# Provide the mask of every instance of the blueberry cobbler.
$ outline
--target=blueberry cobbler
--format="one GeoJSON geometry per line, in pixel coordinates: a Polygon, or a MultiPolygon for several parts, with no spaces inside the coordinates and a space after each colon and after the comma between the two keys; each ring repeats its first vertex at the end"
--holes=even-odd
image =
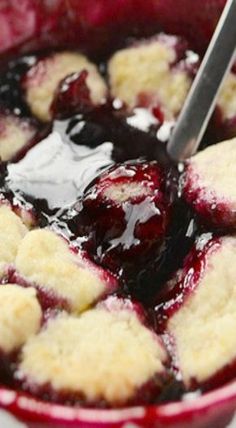
{"type": "Polygon", "coordinates": [[[234,233],[236,225],[236,188],[235,183],[236,147],[236,76],[234,68],[229,74],[219,95],[216,109],[199,152],[183,164],[175,165],[167,156],[166,145],[200,64],[202,55],[184,37],[154,31],[149,37],[138,36],[125,39],[99,55],[73,49],[35,52],[17,57],[2,65],[0,79],[0,370],[1,384],[46,401],[76,406],[107,408],[168,402],[181,399],[190,393],[202,394],[235,378],[236,372],[236,239],[234,233]]]}

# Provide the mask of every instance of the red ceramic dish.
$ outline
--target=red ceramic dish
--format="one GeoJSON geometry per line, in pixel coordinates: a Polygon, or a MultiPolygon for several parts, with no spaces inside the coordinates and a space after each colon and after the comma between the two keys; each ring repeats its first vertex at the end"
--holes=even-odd
{"type": "MultiPolygon", "coordinates": [[[[165,427],[174,428],[187,428],[190,424],[194,428],[213,428],[234,427],[233,422],[236,404],[236,382],[198,398],[194,398],[189,402],[176,403],[158,406],[140,407],[130,408],[119,410],[100,410],[76,409],[57,405],[47,404],[26,396],[26,395],[5,389],[0,389],[0,402],[2,407],[12,413],[16,418],[24,423],[23,427],[16,424],[16,428],[21,428],[25,427],[34,428],[63,428],[67,427],[80,428],[104,428],[139,428],[165,427]]],[[[13,428],[14,424],[9,426],[9,428],[13,428]]],[[[3,428],[8,428],[5,424],[3,428]]]]}
{"type": "MultiPolygon", "coordinates": [[[[17,51],[27,52],[36,49],[64,46],[79,46],[84,47],[88,50],[98,51],[105,47],[109,48],[114,33],[120,28],[126,35],[127,26],[132,24],[145,26],[147,32],[153,26],[175,33],[186,36],[196,48],[204,51],[225,2],[224,0],[200,0],[196,2],[188,0],[113,0],[108,3],[103,0],[62,0],[54,1],[22,0],[21,2],[0,0],[0,49],[2,62],[17,51]]],[[[184,428],[191,424],[193,428],[208,427],[226,427],[231,423],[236,407],[236,381],[199,397],[195,394],[185,401],[156,406],[126,408],[119,410],[77,409],[69,407],[42,402],[27,395],[3,388],[0,389],[0,406],[12,414],[28,428],[61,428],[70,427],[77,428],[102,427],[106,428],[117,427],[129,428],[133,427],[161,427],[184,428]]],[[[4,428],[8,428],[8,422],[4,422],[4,428]]]]}

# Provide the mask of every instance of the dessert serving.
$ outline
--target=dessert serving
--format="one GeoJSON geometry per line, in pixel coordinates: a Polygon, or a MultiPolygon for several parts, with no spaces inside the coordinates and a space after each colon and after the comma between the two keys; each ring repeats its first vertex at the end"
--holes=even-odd
{"type": "Polygon", "coordinates": [[[177,166],[167,155],[166,146],[225,2],[204,2],[201,10],[185,1],[140,2],[139,9],[130,1],[94,2],[59,1],[52,5],[26,0],[19,6],[3,4],[0,14],[5,23],[0,49],[3,53],[0,72],[0,404],[29,427],[176,427],[225,427],[231,422],[236,405],[235,304],[236,300],[235,179],[236,145],[236,87],[235,66],[229,73],[219,95],[216,107],[198,154],[177,166]],[[18,24],[24,13],[26,17],[25,30],[18,24]],[[176,9],[176,18],[171,13],[172,7],[176,9]]]}

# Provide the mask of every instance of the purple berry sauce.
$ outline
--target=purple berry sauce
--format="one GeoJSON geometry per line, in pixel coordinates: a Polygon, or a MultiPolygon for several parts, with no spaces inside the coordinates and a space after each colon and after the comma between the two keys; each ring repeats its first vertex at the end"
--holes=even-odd
{"type": "MultiPolygon", "coordinates": [[[[162,293],[164,284],[181,265],[193,242],[196,235],[202,230],[193,214],[180,197],[178,191],[179,172],[177,168],[169,159],[166,152],[166,144],[171,128],[165,128],[165,138],[159,131],[166,124],[161,111],[157,107],[153,113],[157,122],[140,121],[140,110],[136,110],[127,116],[124,106],[110,99],[102,106],[96,107],[91,104],[86,85],[86,73],[64,82],[68,84],[68,91],[62,96],[59,90],[52,106],[52,110],[55,118],[49,125],[36,121],[41,137],[33,147],[28,147],[21,157],[13,163],[0,163],[0,194],[2,199],[7,199],[13,206],[30,212],[39,227],[49,227],[67,236],[74,246],[86,251],[92,260],[113,272],[118,276],[122,286],[119,295],[129,298],[134,298],[142,304],[152,319],[155,305],[162,293]],[[131,200],[120,207],[110,207],[103,202],[88,204],[88,196],[99,181],[101,174],[105,174],[117,165],[132,165],[136,167],[141,164],[156,165],[163,193],[163,199],[144,198],[131,200]],[[158,216],[153,221],[150,214],[145,223],[142,217],[144,208],[149,211],[150,206],[149,202],[159,209],[163,217],[161,225],[158,216]],[[134,213],[139,230],[134,235],[134,228],[130,227],[130,219],[134,213]],[[153,237],[157,236],[157,229],[161,237],[157,246],[152,243],[153,237]],[[115,230],[108,226],[113,223],[120,226],[115,230]],[[137,252],[134,248],[134,243],[138,240],[137,252]],[[105,221],[98,222],[101,215],[105,221]],[[117,243],[114,250],[114,239],[117,243]],[[68,105],[70,98],[72,103],[68,105]]],[[[27,70],[35,63],[38,55],[30,55],[13,60],[3,67],[0,76],[0,110],[12,112],[22,117],[33,118],[24,100],[21,83],[27,70]]],[[[163,402],[181,398],[184,391],[183,384],[174,379],[166,385],[158,400],[163,402]]],[[[158,402],[152,391],[157,385],[151,381],[137,395],[137,399],[134,404],[158,402]]],[[[6,361],[5,355],[0,361],[4,361],[4,368],[1,382],[8,385],[17,386],[11,377],[14,365],[10,356],[6,361]]],[[[52,391],[50,385],[36,392],[42,399],[65,403],[64,395],[59,396],[52,391]]],[[[47,312],[45,319],[51,316],[49,306],[56,304],[41,293],[40,297],[47,312]]],[[[86,404],[83,398],[70,398],[69,403],[75,405],[86,404]]],[[[97,62],[105,76],[106,72],[102,56],[97,62]]],[[[136,180],[147,185],[141,174],[136,180]]],[[[104,403],[94,403],[98,407],[104,407],[104,403]]],[[[12,274],[13,279],[17,282],[17,274],[12,274]]]]}

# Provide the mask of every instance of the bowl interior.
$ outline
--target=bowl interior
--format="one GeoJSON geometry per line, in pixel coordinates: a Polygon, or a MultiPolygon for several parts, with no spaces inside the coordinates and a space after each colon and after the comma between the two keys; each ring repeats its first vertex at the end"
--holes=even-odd
{"type": "MultiPolygon", "coordinates": [[[[0,24],[3,24],[0,31],[0,57],[2,63],[13,55],[34,50],[69,47],[78,47],[93,57],[107,57],[113,48],[119,46],[125,37],[142,36],[154,34],[158,31],[164,31],[186,36],[194,48],[201,52],[205,50],[226,0],[223,0],[190,2],[189,0],[114,0],[110,3],[103,0],[57,0],[53,2],[30,0],[23,0],[21,5],[13,1],[7,9],[4,5],[4,1],[0,0],[0,24]]],[[[26,422],[28,427],[62,427],[122,427],[135,426],[152,427],[187,427],[190,423],[194,427],[215,426],[224,426],[232,417],[236,404],[236,381],[200,397],[192,395],[186,401],[157,406],[130,408],[119,410],[100,410],[78,409],[45,403],[23,394],[3,388],[0,389],[0,405],[26,422]]]]}

